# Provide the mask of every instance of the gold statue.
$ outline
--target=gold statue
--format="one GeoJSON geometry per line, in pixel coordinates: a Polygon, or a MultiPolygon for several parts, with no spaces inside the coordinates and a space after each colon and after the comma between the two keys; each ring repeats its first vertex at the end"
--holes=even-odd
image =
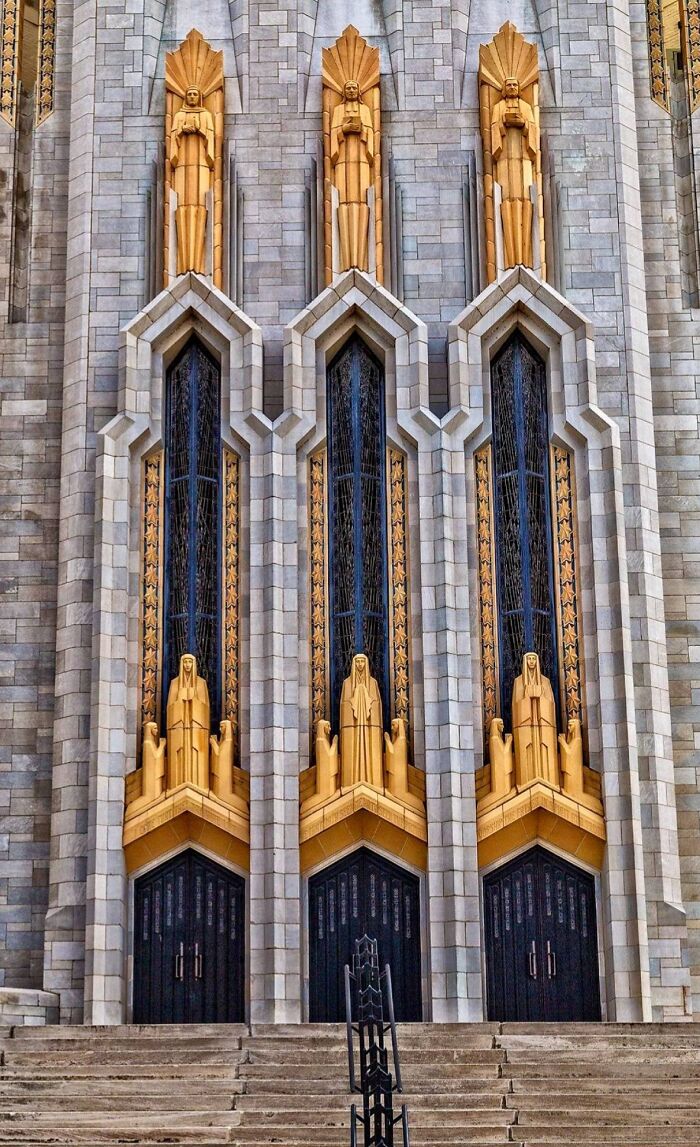
{"type": "Polygon", "coordinates": [[[212,50],[198,31],[192,30],[178,50],[166,55],[166,76],[167,98],[166,125],[165,282],[167,287],[169,254],[171,243],[169,201],[171,187],[176,196],[175,220],[177,251],[177,275],[189,270],[206,273],[207,227],[213,228],[213,277],[215,285],[221,286],[222,258],[222,228],[223,54],[212,50]],[[212,192],[213,218],[208,220],[207,201],[212,192]]]}
{"type": "Polygon", "coordinates": [[[159,738],[158,725],[154,722],[147,722],[144,727],[142,745],[142,782],[141,797],[145,803],[150,803],[161,795],[165,788],[166,738],[159,738]]]}
{"type": "Polygon", "coordinates": [[[538,655],[530,651],[523,658],[522,673],[514,682],[512,700],[512,725],[515,748],[516,783],[519,789],[539,779],[554,787],[559,787],[557,752],[556,708],[553,692],[548,678],[542,674],[538,655]]]}
{"type": "Polygon", "coordinates": [[[382,188],[381,179],[379,81],[379,50],[370,46],[350,24],[333,47],[323,50],[323,107],[325,202],[325,264],[327,285],[333,280],[333,206],[332,187],[338,191],[339,266],[334,269],[341,271],[354,267],[367,271],[371,262],[376,269],[377,281],[382,282],[383,245],[382,240],[382,188]],[[375,236],[370,236],[370,189],[374,191],[375,236]],[[372,238],[374,242],[373,259],[369,256],[372,238]]]}
{"type": "Polygon", "coordinates": [[[204,679],[198,676],[196,660],[190,653],[181,656],[178,676],[171,682],[167,702],[167,766],[169,790],[183,784],[189,784],[202,789],[208,789],[209,740],[210,736],[210,707],[207,684],[204,679]]]}
{"type": "Polygon", "coordinates": [[[582,797],[584,790],[584,775],[583,744],[580,720],[571,718],[568,722],[567,733],[558,736],[562,779],[562,788],[564,793],[578,800],[582,797]]]}
{"type": "Polygon", "coordinates": [[[482,138],[484,158],[485,210],[488,282],[494,282],[498,275],[494,183],[500,187],[504,269],[521,264],[532,267],[538,264],[542,278],[546,277],[538,92],[539,69],[536,45],[528,43],[509,21],[501,29],[493,41],[480,47],[479,84],[482,138]],[[539,228],[539,251],[533,251],[533,198],[536,203],[539,228]]]}
{"type": "Polygon", "coordinates": [[[220,737],[211,735],[209,740],[210,746],[210,769],[209,784],[211,792],[224,803],[246,809],[248,803],[240,796],[236,782],[236,771],[234,767],[234,743],[233,726],[231,720],[222,720],[220,724],[220,737]]]}
{"type": "Polygon", "coordinates": [[[383,788],[383,764],[382,760],[383,730],[382,705],[377,681],[371,676],[369,663],[365,654],[358,654],[353,658],[350,676],[343,683],[340,705],[340,754],[343,789],[362,782],[379,789],[383,788]]]}
{"type": "Polygon", "coordinates": [[[420,811],[424,811],[424,801],[409,790],[409,774],[407,724],[403,718],[394,718],[391,723],[391,737],[388,733],[384,733],[385,749],[386,778],[386,787],[390,795],[408,807],[412,807],[420,811]]]}
{"type": "Polygon", "coordinates": [[[498,717],[493,717],[489,727],[489,759],[491,771],[491,796],[495,799],[502,799],[510,793],[514,785],[513,733],[504,734],[504,721],[498,717]]]}

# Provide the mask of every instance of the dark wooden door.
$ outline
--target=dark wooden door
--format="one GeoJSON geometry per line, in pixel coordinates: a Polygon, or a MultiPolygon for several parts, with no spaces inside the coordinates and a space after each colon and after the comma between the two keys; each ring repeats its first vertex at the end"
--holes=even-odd
{"type": "Polygon", "coordinates": [[[242,878],[195,852],[188,850],[137,880],[135,890],[134,957],[134,995],[133,1018],[135,1023],[191,1023],[242,1022],[244,1018],[244,902],[245,884],[242,878]]]}
{"type": "Polygon", "coordinates": [[[378,941],[380,966],[390,963],[396,1019],[404,1022],[421,1021],[420,895],[418,878],[367,849],[360,849],[309,880],[309,1018],[311,1022],[340,1022],[345,1020],[344,964],[351,963],[355,940],[366,934],[378,941]]]}
{"type": "Polygon", "coordinates": [[[487,976],[487,1015],[491,1021],[600,1021],[600,1003],[594,878],[538,846],[484,878],[484,904],[487,976]]]}

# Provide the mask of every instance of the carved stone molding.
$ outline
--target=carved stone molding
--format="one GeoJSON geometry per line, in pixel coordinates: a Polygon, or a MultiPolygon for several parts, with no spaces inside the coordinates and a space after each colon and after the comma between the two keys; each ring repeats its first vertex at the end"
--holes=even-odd
{"type": "Polygon", "coordinates": [[[21,38],[22,0],[3,0],[0,51],[0,114],[11,126],[15,125],[16,119],[19,84],[19,58],[21,38]]]}
{"type": "Polygon", "coordinates": [[[41,123],[50,115],[54,108],[56,33],[56,0],[41,0],[39,16],[38,58],[37,81],[36,117],[37,124],[41,123]]]}

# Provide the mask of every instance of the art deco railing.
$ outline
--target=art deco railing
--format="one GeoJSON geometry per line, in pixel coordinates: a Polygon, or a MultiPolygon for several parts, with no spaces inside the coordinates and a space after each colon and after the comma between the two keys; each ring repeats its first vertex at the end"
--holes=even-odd
{"type": "Polygon", "coordinates": [[[393,1094],[403,1090],[394,1013],[390,965],[380,972],[377,941],[365,935],[356,941],[352,967],[345,965],[345,992],[350,1091],[362,1095],[362,1110],[360,1114],[357,1103],[351,1106],[351,1147],[359,1147],[360,1128],[364,1147],[394,1147],[394,1129],[399,1125],[404,1147],[410,1147],[407,1107],[403,1103],[398,1114],[393,1112],[393,1094]],[[386,1036],[390,1036],[394,1076],[389,1070],[386,1036]],[[359,1043],[359,1083],[356,1072],[355,1036],[359,1043]]]}

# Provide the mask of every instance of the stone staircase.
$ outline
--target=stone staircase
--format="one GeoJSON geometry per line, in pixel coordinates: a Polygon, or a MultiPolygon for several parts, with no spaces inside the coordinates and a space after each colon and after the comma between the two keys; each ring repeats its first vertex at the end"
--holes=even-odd
{"type": "MultiPolygon", "coordinates": [[[[238,1144],[247,1147],[349,1146],[349,1103],[345,1033],[339,1025],[261,1026],[224,1025],[156,1027],[25,1027],[0,1029],[0,1147],[81,1144],[238,1144]]],[[[514,1142],[532,1147],[569,1144],[579,1147],[675,1147],[690,1140],[700,1102],[700,1029],[690,1025],[400,1025],[399,1029],[406,1102],[409,1106],[412,1147],[489,1147],[514,1142]]]]}

